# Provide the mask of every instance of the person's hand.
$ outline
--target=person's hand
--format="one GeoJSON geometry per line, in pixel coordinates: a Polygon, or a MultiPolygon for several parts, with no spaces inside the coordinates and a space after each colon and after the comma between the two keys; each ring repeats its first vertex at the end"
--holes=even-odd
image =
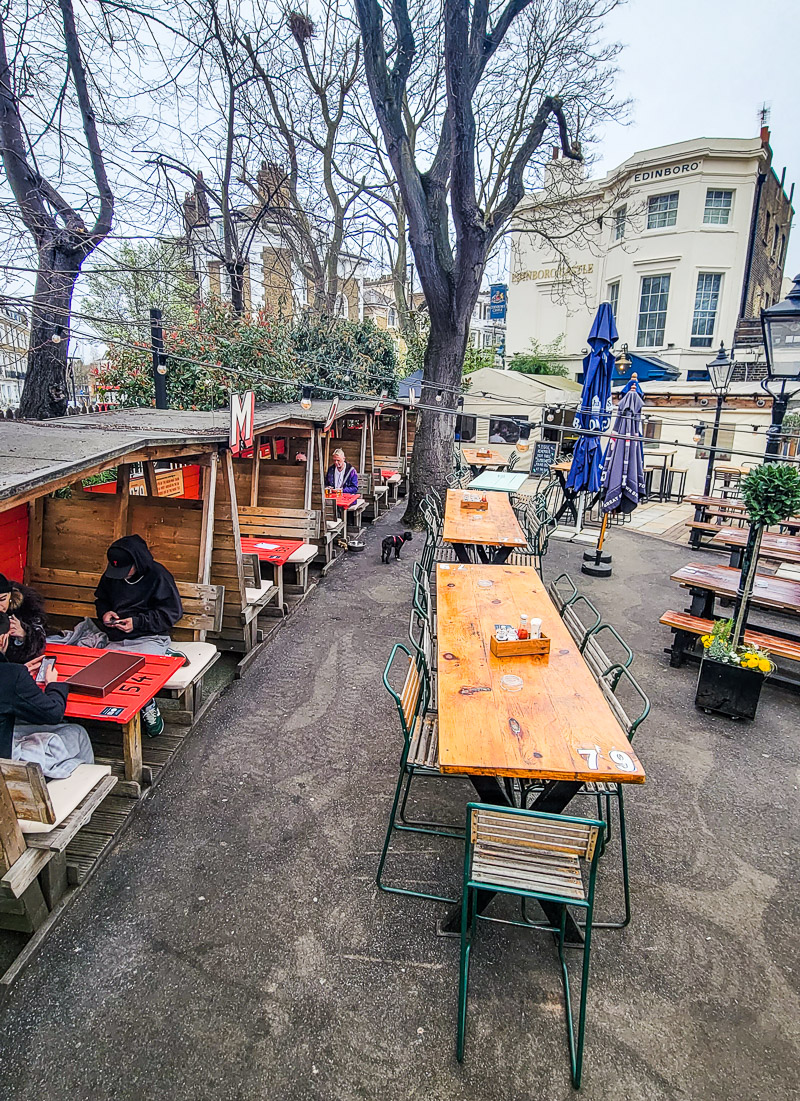
{"type": "Polygon", "coordinates": [[[133,621],[131,617],[118,619],[115,623],[114,626],[125,633],[130,633],[133,629],[133,621]]]}
{"type": "Polygon", "coordinates": [[[58,682],[58,672],[55,664],[48,668],[45,674],[45,684],[48,685],[58,682]]]}
{"type": "Polygon", "coordinates": [[[10,627],[9,633],[12,637],[24,639],[25,633],[19,619],[15,616],[9,617],[10,627]]]}
{"type": "Polygon", "coordinates": [[[103,614],[102,621],[107,626],[118,626],[118,618],[117,613],[112,610],[110,610],[103,614]]]}
{"type": "Polygon", "coordinates": [[[25,664],[32,677],[36,678],[44,655],[43,655],[26,662],[25,664]]]}

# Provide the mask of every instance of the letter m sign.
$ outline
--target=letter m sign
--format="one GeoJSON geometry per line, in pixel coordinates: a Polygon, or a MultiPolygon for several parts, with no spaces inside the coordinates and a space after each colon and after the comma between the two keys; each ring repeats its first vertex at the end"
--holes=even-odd
{"type": "Polygon", "coordinates": [[[253,443],[253,430],[255,395],[253,390],[240,394],[232,393],[230,400],[230,447],[233,455],[238,456],[241,452],[249,449],[253,443]]]}

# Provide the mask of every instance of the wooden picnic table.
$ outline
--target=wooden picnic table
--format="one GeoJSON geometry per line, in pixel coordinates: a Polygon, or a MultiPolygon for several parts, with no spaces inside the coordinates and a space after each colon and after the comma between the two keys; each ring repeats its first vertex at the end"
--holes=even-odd
{"type": "Polygon", "coordinates": [[[241,536],[240,541],[243,553],[257,555],[259,563],[263,562],[272,567],[273,575],[273,582],[278,591],[278,607],[282,615],[285,611],[284,592],[283,567],[290,555],[303,546],[303,540],[287,540],[265,535],[260,537],[252,536],[241,536]]]}
{"type": "Polygon", "coordinates": [[[717,507],[730,511],[746,512],[746,507],[743,500],[736,498],[729,498],[710,496],[697,495],[695,496],[688,496],[684,499],[689,503],[705,509],[717,507]]]}
{"type": "MultiPolygon", "coordinates": [[[[437,565],[439,762],[442,772],[467,773],[482,802],[508,806],[509,800],[497,777],[515,777],[546,782],[531,809],[562,814],[586,781],[645,782],[645,771],[533,567],[456,565],[437,565]],[[498,658],[490,652],[490,640],[496,623],[517,624],[522,611],[542,619],[542,631],[552,639],[549,662],[537,665],[530,657],[498,658]],[[501,678],[509,673],[523,678],[520,692],[507,692],[500,686],[501,678]],[[613,751],[622,765],[618,766],[610,755],[613,751]],[[487,588],[479,582],[492,581],[487,588]]],[[[451,911],[441,929],[449,935],[459,928],[460,907],[451,911]]],[[[491,902],[492,892],[479,892],[478,907],[480,912],[491,902]]],[[[570,920],[567,939],[580,941],[580,932],[570,920]]],[[[551,922],[558,916],[557,908],[542,906],[551,922]]]]}
{"type": "MultiPolygon", "coordinates": [[[[69,691],[65,714],[67,718],[113,723],[121,725],[125,775],[126,781],[142,782],[142,751],[140,713],[143,707],[150,702],[184,663],[183,657],[143,655],[145,664],[137,672],[104,697],[95,696],[69,691]]],[[[60,683],[99,658],[108,651],[82,647],[47,643],[45,654],[55,658],[60,683]]],[[[124,652],[134,655],[136,650],[126,648],[124,652]]]]}
{"type": "Polygon", "coordinates": [[[488,493],[487,498],[488,509],[482,510],[461,508],[461,502],[465,495],[471,495],[469,490],[448,489],[447,494],[442,538],[453,545],[457,559],[462,563],[470,562],[469,547],[475,546],[482,561],[504,562],[514,548],[526,546],[527,541],[507,496],[499,493],[488,493]]]}
{"type": "Polygon", "coordinates": [[[480,491],[504,492],[509,493],[518,491],[529,477],[528,472],[506,471],[497,471],[485,470],[468,484],[467,490],[480,491]]]}
{"type": "Polygon", "coordinates": [[[472,470],[473,476],[477,476],[482,469],[490,468],[501,469],[507,466],[509,460],[498,452],[488,448],[489,455],[478,455],[478,449],[466,448],[462,448],[462,453],[466,461],[472,470]]]}
{"type": "MultiPolygon", "coordinates": [[[[762,536],[759,556],[769,560],[790,563],[800,563],[800,537],[776,534],[765,532],[762,536]]],[[[749,535],[749,528],[721,527],[718,533],[712,537],[711,543],[728,547],[731,551],[729,565],[735,568],[741,568],[743,554],[749,535]]]]}
{"type": "MultiPolygon", "coordinates": [[[[691,614],[702,618],[713,619],[715,602],[717,597],[735,600],[740,582],[740,570],[727,566],[713,564],[691,563],[671,575],[671,579],[692,592],[691,614]]],[[[757,574],[750,599],[751,604],[780,611],[793,615],[800,615],[800,581],[761,574],[757,574]]],[[[786,635],[792,639],[797,636],[786,635]]]]}

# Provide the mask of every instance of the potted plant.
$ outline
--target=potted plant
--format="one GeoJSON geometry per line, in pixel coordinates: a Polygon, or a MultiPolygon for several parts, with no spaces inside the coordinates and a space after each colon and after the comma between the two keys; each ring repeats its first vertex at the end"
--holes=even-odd
{"type": "Polygon", "coordinates": [[[759,550],[764,530],[771,525],[779,524],[800,511],[800,472],[795,465],[770,462],[751,470],[741,484],[741,494],[748,511],[751,525],[742,565],[736,608],[732,619],[715,623],[712,633],[703,637],[704,652],[698,677],[695,702],[697,707],[737,718],[754,719],[764,679],[775,668],[767,652],[747,643],[744,638],[749,603],[757,570],[759,550]]]}

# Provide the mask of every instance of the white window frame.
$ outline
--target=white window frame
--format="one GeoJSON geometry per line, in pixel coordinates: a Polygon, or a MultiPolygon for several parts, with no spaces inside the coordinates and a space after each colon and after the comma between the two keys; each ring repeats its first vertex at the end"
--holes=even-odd
{"type": "Polygon", "coordinates": [[[734,192],[733,189],[721,188],[707,188],[704,206],[703,225],[729,225],[732,213],[734,192]],[[709,202],[712,196],[719,197],[728,196],[728,201],[727,206],[721,203],[709,206],[709,202]],[[724,221],[709,215],[723,212],[727,215],[724,221]]]}
{"type": "MultiPolygon", "coordinates": [[[[671,273],[661,273],[641,277],[639,304],[637,316],[637,348],[650,348],[663,347],[665,342],[666,326],[671,285],[671,273]],[[665,293],[666,299],[663,309],[653,309],[643,310],[645,291],[645,286],[654,280],[666,280],[666,291],[662,285],[657,294],[660,296],[665,293]],[[642,329],[642,317],[661,316],[661,323],[660,328],[648,323],[642,329]],[[654,339],[660,333],[660,340],[654,339]],[[648,339],[648,334],[652,334],[652,339],[648,339]]],[[[648,286],[648,298],[652,298],[652,292],[648,286]]]]}
{"type": "Polygon", "coordinates": [[[677,216],[679,201],[679,190],[650,196],[648,200],[647,213],[647,230],[659,230],[674,227],[677,222],[677,216]],[[655,210],[654,205],[660,201],[666,201],[661,208],[655,210]],[[660,220],[663,216],[664,220],[660,220]]]}
{"type": "Polygon", "coordinates": [[[719,310],[720,300],[722,295],[723,277],[722,273],[714,272],[698,272],[690,338],[690,347],[707,348],[712,347],[719,310]],[[708,280],[716,280],[716,290],[708,290],[708,280]],[[710,318],[710,331],[696,331],[707,327],[710,318]],[[713,312],[709,307],[713,300],[713,312]]]}
{"type": "Polygon", "coordinates": [[[612,241],[615,242],[624,239],[627,219],[627,204],[622,205],[613,211],[612,235],[612,241]]]}
{"type": "Polygon", "coordinates": [[[607,284],[607,301],[611,304],[615,320],[618,314],[620,287],[621,279],[616,279],[607,284]]]}

